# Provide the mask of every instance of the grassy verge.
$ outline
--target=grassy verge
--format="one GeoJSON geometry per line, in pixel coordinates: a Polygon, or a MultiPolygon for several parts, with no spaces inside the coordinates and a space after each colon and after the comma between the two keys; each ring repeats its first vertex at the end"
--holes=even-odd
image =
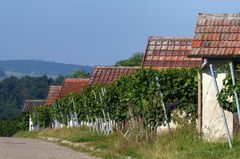
{"type": "MultiPolygon", "coordinates": [[[[20,132],[14,135],[14,137],[28,137],[35,138],[48,137],[57,138],[61,140],[67,140],[73,143],[78,143],[78,145],[72,145],[68,146],[75,150],[88,153],[96,156],[108,159],[123,158],[127,157],[143,159],[176,159],[174,158],[183,159],[200,159],[204,158],[213,159],[230,159],[239,158],[240,154],[240,140],[234,141],[234,148],[230,150],[226,142],[215,143],[211,143],[203,141],[196,133],[192,127],[186,127],[181,129],[175,130],[171,135],[167,133],[155,136],[151,136],[148,140],[140,140],[133,137],[128,139],[122,137],[122,135],[115,133],[108,136],[103,135],[94,133],[90,133],[86,128],[66,128],[54,130],[52,129],[48,129],[37,132],[20,132]]],[[[68,145],[60,141],[59,144],[68,145]]]]}

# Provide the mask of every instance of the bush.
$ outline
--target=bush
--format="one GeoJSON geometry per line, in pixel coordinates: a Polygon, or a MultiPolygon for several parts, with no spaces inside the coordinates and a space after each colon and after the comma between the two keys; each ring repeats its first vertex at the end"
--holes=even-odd
{"type": "Polygon", "coordinates": [[[10,137],[11,136],[17,132],[19,131],[28,130],[28,117],[25,115],[23,115],[19,117],[14,119],[8,120],[0,120],[0,136],[6,137],[10,137]]]}

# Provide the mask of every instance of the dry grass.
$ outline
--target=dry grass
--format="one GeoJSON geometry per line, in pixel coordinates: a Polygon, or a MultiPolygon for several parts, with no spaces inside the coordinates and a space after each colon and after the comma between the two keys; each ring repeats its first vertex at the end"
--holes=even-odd
{"type": "Polygon", "coordinates": [[[240,154],[240,141],[238,140],[234,141],[234,149],[230,150],[226,142],[216,143],[209,143],[202,140],[196,133],[194,128],[190,126],[187,126],[180,129],[175,130],[172,134],[167,133],[167,132],[160,135],[155,135],[151,136],[148,140],[141,140],[131,137],[128,139],[117,133],[112,134],[108,136],[103,135],[94,133],[90,133],[87,128],[66,128],[55,130],[51,129],[43,130],[39,132],[35,132],[31,133],[27,132],[21,132],[15,135],[19,137],[51,137],[58,138],[62,140],[67,140],[78,143],[83,143],[86,147],[71,147],[74,149],[80,151],[86,152],[103,158],[112,159],[124,158],[129,155],[131,158],[148,159],[193,159],[191,158],[198,159],[206,158],[211,159],[230,159],[239,158],[240,154]]]}

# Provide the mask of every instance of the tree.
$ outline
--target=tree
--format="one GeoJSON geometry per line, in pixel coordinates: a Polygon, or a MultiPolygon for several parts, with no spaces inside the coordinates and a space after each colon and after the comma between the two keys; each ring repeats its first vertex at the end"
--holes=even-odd
{"type": "Polygon", "coordinates": [[[61,75],[59,76],[53,81],[53,85],[61,85],[63,82],[65,77],[61,75]]]}
{"type": "Polygon", "coordinates": [[[4,81],[0,81],[0,120],[3,119],[10,119],[16,117],[20,114],[25,101],[25,100],[30,99],[45,99],[48,93],[48,89],[50,85],[57,84],[61,84],[62,78],[63,77],[59,77],[58,81],[52,79],[47,77],[48,76],[36,77],[32,77],[26,76],[22,78],[11,77],[3,80],[4,81]]]}
{"type": "Polygon", "coordinates": [[[0,77],[5,77],[5,72],[4,71],[0,66],[0,77]]]}
{"type": "Polygon", "coordinates": [[[143,55],[143,53],[137,52],[138,53],[134,53],[130,58],[123,60],[119,60],[121,61],[116,62],[115,66],[140,66],[142,61],[143,55]]]}
{"type": "Polygon", "coordinates": [[[75,70],[70,76],[72,78],[88,78],[90,75],[87,73],[83,71],[79,70],[75,70]]]}

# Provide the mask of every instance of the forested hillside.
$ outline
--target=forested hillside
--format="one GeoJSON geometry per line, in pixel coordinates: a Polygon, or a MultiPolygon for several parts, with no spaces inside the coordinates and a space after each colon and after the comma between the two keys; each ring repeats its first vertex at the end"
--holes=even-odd
{"type": "MultiPolygon", "coordinates": [[[[4,71],[20,72],[28,74],[34,74],[32,73],[41,74],[45,74],[45,76],[35,77],[25,76],[21,78],[14,77],[10,77],[6,78],[0,82],[0,119],[8,119],[13,118],[17,116],[21,113],[22,107],[26,99],[45,99],[47,95],[48,91],[50,85],[58,85],[62,83],[64,77],[60,76],[54,80],[54,79],[47,77],[47,75],[60,74],[64,75],[65,77],[80,78],[84,78],[89,77],[92,67],[87,66],[71,65],[62,64],[51,62],[40,61],[34,60],[16,60],[14,61],[0,61],[0,78],[4,75],[4,71]]],[[[116,62],[115,66],[140,66],[143,53],[134,53],[130,58],[116,62]]]]}
{"type": "MultiPolygon", "coordinates": [[[[40,60],[9,60],[5,61],[0,61],[0,68],[1,68],[6,72],[11,73],[16,73],[12,75],[16,76],[14,75],[18,73],[19,73],[27,75],[42,75],[53,76],[64,75],[68,75],[74,71],[76,70],[80,70],[89,73],[92,71],[92,67],[90,66],[75,65],[69,64],[65,64],[53,62],[49,62],[40,60]]],[[[0,73],[1,73],[1,69],[0,69],[0,73]]]]}
{"type": "Polygon", "coordinates": [[[62,83],[63,77],[61,76],[54,80],[46,76],[38,77],[32,77],[26,76],[22,78],[11,77],[3,80],[4,81],[0,81],[0,119],[9,119],[18,116],[21,112],[22,107],[26,99],[44,99],[47,95],[49,87],[49,85],[53,85],[55,84],[57,85],[62,83]]]}
{"type": "Polygon", "coordinates": [[[0,66],[0,77],[4,77],[5,75],[4,71],[0,66]]]}

